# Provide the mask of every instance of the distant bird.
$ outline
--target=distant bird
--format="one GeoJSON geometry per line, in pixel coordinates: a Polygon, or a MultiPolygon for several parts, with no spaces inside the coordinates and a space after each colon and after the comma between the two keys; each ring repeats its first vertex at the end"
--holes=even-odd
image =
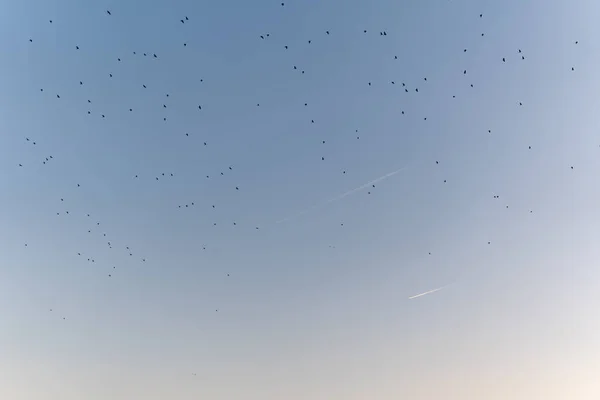
{"type": "Polygon", "coordinates": [[[109,16],[112,15],[110,10],[106,10],[106,12],[109,16]]]}

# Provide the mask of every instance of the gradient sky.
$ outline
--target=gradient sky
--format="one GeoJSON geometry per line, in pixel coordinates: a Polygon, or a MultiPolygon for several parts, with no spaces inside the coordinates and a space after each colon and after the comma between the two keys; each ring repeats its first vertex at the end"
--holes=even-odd
{"type": "Polygon", "coordinates": [[[599,125],[600,5],[595,1],[389,0],[361,1],[276,0],[268,1],[3,1],[0,8],[0,398],[13,400],[198,399],[228,400],[365,399],[598,399],[600,366],[600,142],[599,125]],[[401,172],[341,198],[343,194],[400,168],[401,172]],[[408,297],[447,285],[443,290],[413,299],[408,297]]]}

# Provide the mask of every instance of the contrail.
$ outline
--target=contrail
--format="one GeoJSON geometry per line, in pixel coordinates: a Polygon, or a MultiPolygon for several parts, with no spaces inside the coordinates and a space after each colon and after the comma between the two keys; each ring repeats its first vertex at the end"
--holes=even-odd
{"type": "Polygon", "coordinates": [[[445,285],[445,286],[435,289],[431,290],[409,297],[409,299],[413,299],[430,294],[441,290],[449,286],[450,285],[445,285]]]}
{"type": "Polygon", "coordinates": [[[384,175],[362,185],[356,188],[350,190],[342,194],[328,200],[324,202],[313,206],[309,208],[295,214],[282,219],[276,222],[277,224],[296,218],[300,216],[308,213],[313,210],[327,205],[331,203],[342,199],[348,196],[364,189],[374,184],[390,177],[399,173],[408,168],[408,166],[404,166],[404,167],[384,175]]]}

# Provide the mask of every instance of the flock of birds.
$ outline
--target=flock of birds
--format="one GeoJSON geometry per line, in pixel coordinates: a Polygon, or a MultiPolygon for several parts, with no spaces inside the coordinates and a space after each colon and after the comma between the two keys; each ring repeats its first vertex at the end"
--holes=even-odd
{"type": "MultiPolygon", "coordinates": [[[[87,220],[87,227],[81,234],[96,235],[99,243],[107,249],[121,253],[125,258],[143,263],[147,261],[143,251],[134,250],[130,243],[117,243],[101,221],[93,217],[92,210],[84,215],[87,220]]],[[[387,84],[402,88],[402,92],[416,95],[423,91],[424,87],[432,83],[424,75],[419,83],[391,80],[387,84]]],[[[146,175],[141,172],[132,171],[132,179],[137,180],[153,181],[157,184],[176,177],[176,172],[167,170],[154,175],[146,175]]],[[[519,48],[515,48],[513,56],[505,55],[498,57],[498,63],[517,62],[527,62],[526,52],[519,48]]],[[[95,116],[102,119],[110,119],[111,115],[108,111],[96,109],[92,98],[87,98],[85,104],[88,116],[95,116]]],[[[65,217],[73,214],[69,207],[70,197],[66,196],[56,199],[57,217],[65,217]]],[[[368,195],[372,194],[378,183],[387,177],[380,177],[333,200],[337,201],[347,195],[363,191],[368,195]]],[[[205,179],[213,179],[234,173],[238,167],[226,164],[214,174],[205,174],[205,179]]],[[[165,111],[171,107],[170,101],[177,93],[163,93],[156,107],[165,111]]],[[[189,199],[173,206],[180,210],[199,207],[199,199],[189,199]]],[[[161,58],[158,53],[131,51],[131,56],[146,57],[160,62],[161,58]]],[[[87,254],[82,251],[74,250],[77,256],[89,263],[97,264],[95,254],[87,254]]],[[[44,146],[38,139],[29,136],[22,139],[25,145],[39,148],[44,146]]],[[[48,154],[41,157],[39,161],[43,166],[56,161],[55,155],[48,154]]],[[[274,36],[269,31],[256,36],[257,40],[268,42],[274,36]]],[[[468,67],[456,72],[457,79],[470,77],[468,67]]],[[[293,64],[288,67],[299,74],[305,74],[308,69],[293,64]]],[[[194,104],[188,107],[198,113],[207,112],[202,104],[194,104]]],[[[315,160],[326,161],[327,157],[323,146],[319,153],[315,155],[315,160]]],[[[193,17],[183,15],[178,22],[185,25],[193,23],[193,17]]],[[[152,82],[145,82],[139,89],[143,91],[151,91],[152,82]]],[[[352,140],[361,140],[359,129],[355,129],[351,136],[352,140]]],[[[241,185],[231,185],[232,194],[243,191],[241,185]]],[[[85,87],[86,82],[73,76],[74,84],[85,87]]],[[[50,93],[58,101],[63,101],[65,96],[61,93],[50,93]]],[[[106,9],[105,14],[106,18],[115,18],[117,13],[106,9]]],[[[27,162],[23,161],[14,166],[23,169],[31,167],[27,162]]],[[[376,36],[387,37],[388,31],[383,29],[375,32],[376,36]]],[[[410,297],[415,298],[441,290],[438,288],[410,297]]],[[[332,37],[336,33],[326,29],[319,34],[332,37]]],[[[123,111],[131,113],[136,112],[136,107],[132,104],[123,111]]],[[[189,132],[180,132],[182,139],[190,138],[193,134],[189,132]]],[[[81,188],[85,183],[73,182],[72,186],[74,190],[81,188]]],[[[80,51],[85,44],[73,44],[73,51],[80,51]]],[[[36,45],[36,39],[33,37],[26,39],[31,47],[36,45]]],[[[441,161],[433,159],[429,162],[442,169],[441,161]]],[[[110,71],[106,73],[106,79],[112,79],[117,72],[110,71]]],[[[210,148],[210,140],[201,140],[201,146],[210,148]]],[[[106,278],[115,279],[115,271],[106,272],[106,278]]],[[[227,222],[231,226],[237,227],[241,224],[233,219],[227,222]]],[[[166,113],[156,117],[163,122],[168,122],[166,113]]],[[[468,81],[464,84],[471,88],[475,88],[476,81],[468,81]]],[[[261,230],[261,224],[246,227],[251,230],[261,230]]],[[[374,81],[365,81],[364,85],[370,87],[377,85],[374,81]]],[[[49,90],[42,86],[38,91],[44,96],[49,90]]],[[[290,45],[284,45],[282,51],[294,51],[290,45]]],[[[360,29],[359,33],[367,35],[372,33],[366,29],[360,29]]],[[[389,54],[390,60],[398,60],[398,54],[389,54]]],[[[522,107],[524,102],[515,98],[515,105],[522,107]]],[[[125,58],[117,57],[116,63],[126,63],[125,58]]],[[[457,51],[464,53],[470,52],[468,48],[462,48],[457,51]]],[[[343,175],[347,175],[347,169],[343,168],[338,172],[343,175]]],[[[326,145],[328,140],[324,138],[320,141],[321,145],[326,145]]],[[[473,17],[484,19],[484,14],[477,14],[473,17]]],[[[442,179],[439,184],[449,184],[447,179],[442,179]]],[[[218,209],[218,204],[211,204],[209,208],[218,209]]],[[[309,107],[309,102],[302,102],[302,107],[309,107]]],[[[211,225],[217,226],[220,221],[211,221],[211,225]]],[[[315,124],[315,118],[310,118],[308,122],[315,124]]],[[[500,199],[500,195],[494,194],[493,199],[500,199]]],[[[491,245],[491,241],[486,239],[482,242],[491,245]]],[[[458,95],[450,93],[451,98],[455,99],[458,95]]],[[[314,39],[309,39],[306,44],[312,44],[314,39]]],[[[57,313],[53,307],[48,310],[53,313],[57,313]]],[[[59,315],[64,320],[68,319],[66,315],[59,315]]],[[[51,18],[48,23],[57,25],[51,18]]],[[[183,41],[183,47],[188,47],[188,43],[183,41]]],[[[405,110],[400,110],[400,115],[405,115],[405,110]]],[[[28,243],[23,245],[33,251],[28,243]]],[[[481,32],[480,36],[485,38],[485,32],[481,32]]],[[[257,102],[255,107],[261,107],[261,103],[257,102]]],[[[488,129],[487,133],[492,135],[492,129],[488,129]]],[[[571,72],[575,71],[575,66],[571,66],[571,72]]],[[[526,150],[532,150],[531,143],[526,150]]],[[[423,121],[427,121],[427,116],[423,116],[423,121]]],[[[285,7],[285,3],[281,2],[281,7],[285,7]]],[[[111,266],[114,271],[118,266],[111,266]]],[[[575,46],[579,41],[573,41],[575,46]]],[[[575,167],[570,164],[570,170],[575,167]]],[[[527,211],[533,214],[533,209],[527,211]]],[[[335,244],[328,247],[335,248],[335,244]]],[[[345,226],[341,221],[340,226],[345,226]]],[[[426,254],[431,256],[431,251],[426,254]]],[[[278,221],[282,222],[290,218],[278,221]]],[[[216,307],[215,312],[220,310],[216,307]]]]}

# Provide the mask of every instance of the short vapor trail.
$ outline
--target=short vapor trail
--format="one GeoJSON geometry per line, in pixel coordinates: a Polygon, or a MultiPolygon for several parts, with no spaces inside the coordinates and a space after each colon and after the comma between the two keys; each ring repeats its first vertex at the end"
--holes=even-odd
{"type": "Polygon", "coordinates": [[[313,206],[309,208],[295,214],[282,219],[276,222],[277,224],[296,218],[300,216],[308,213],[313,210],[327,205],[336,201],[338,201],[346,197],[364,189],[376,183],[386,179],[390,177],[399,173],[408,168],[408,165],[399,169],[384,175],[362,185],[356,188],[350,190],[342,194],[328,200],[324,202],[313,206]]]}
{"type": "Polygon", "coordinates": [[[450,285],[448,285],[435,289],[431,290],[409,297],[409,299],[413,299],[430,294],[434,293],[443,289],[449,286],[450,285]]]}

